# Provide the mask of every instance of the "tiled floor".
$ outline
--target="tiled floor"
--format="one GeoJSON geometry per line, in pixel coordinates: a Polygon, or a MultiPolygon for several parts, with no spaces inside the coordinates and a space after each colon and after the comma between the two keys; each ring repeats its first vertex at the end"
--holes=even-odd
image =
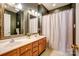
{"type": "Polygon", "coordinates": [[[49,49],[47,49],[40,55],[43,56],[65,56],[65,54],[59,51],[58,51],[51,49],[47,48],[49,49]]]}

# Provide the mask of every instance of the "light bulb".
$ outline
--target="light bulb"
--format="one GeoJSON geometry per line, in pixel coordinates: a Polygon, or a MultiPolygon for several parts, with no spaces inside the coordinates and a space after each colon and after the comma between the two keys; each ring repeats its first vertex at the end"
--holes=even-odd
{"type": "Polygon", "coordinates": [[[56,6],[55,2],[53,5],[52,3],[52,6],[56,6]]]}
{"type": "Polygon", "coordinates": [[[37,16],[37,12],[35,12],[36,17],[37,16]]]}
{"type": "Polygon", "coordinates": [[[4,5],[5,8],[7,8],[7,5],[4,5]]]}
{"type": "Polygon", "coordinates": [[[14,9],[18,12],[20,10],[16,8],[14,9]]]}
{"type": "Polygon", "coordinates": [[[22,9],[22,5],[20,4],[19,3],[16,7],[21,10],[22,9]]]}
{"type": "Polygon", "coordinates": [[[36,11],[32,10],[32,14],[33,13],[36,11]]]}
{"type": "Polygon", "coordinates": [[[32,11],[28,10],[28,13],[31,14],[31,12],[32,11]]]}
{"type": "Polygon", "coordinates": [[[33,16],[35,12],[33,9],[32,12],[33,16]]]}
{"type": "Polygon", "coordinates": [[[38,13],[38,17],[39,16],[42,14],[38,13]]]}

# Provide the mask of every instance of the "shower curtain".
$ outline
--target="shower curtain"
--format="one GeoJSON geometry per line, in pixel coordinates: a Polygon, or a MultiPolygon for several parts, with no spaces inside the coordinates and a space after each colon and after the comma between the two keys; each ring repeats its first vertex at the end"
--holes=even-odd
{"type": "Polygon", "coordinates": [[[48,14],[50,15],[43,16],[42,25],[42,30],[43,28],[42,33],[42,34],[47,37],[47,43],[49,41],[50,37],[50,16],[52,15],[48,14]]]}
{"type": "Polygon", "coordinates": [[[48,40],[47,40],[49,44],[49,47],[62,52],[65,53],[69,53],[67,54],[71,53],[72,52],[71,47],[72,41],[72,25],[73,21],[72,23],[72,18],[73,14],[72,16],[73,10],[74,9],[67,9],[69,10],[65,10],[57,13],[53,13],[48,15],[43,16],[42,25],[42,34],[46,36],[48,40]],[[70,52],[70,51],[71,51],[71,52],[70,52]]]}

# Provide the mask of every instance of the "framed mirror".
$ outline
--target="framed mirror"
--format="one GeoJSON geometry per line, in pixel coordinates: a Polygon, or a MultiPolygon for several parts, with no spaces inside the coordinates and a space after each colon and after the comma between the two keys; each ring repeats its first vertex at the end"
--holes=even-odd
{"type": "MultiPolygon", "coordinates": [[[[23,34],[23,10],[22,10],[15,8],[13,7],[15,6],[10,6],[9,4],[5,4],[4,7],[5,7],[4,10],[4,37],[15,35],[18,35],[23,34]]],[[[17,4],[16,3],[16,5],[17,5],[17,4]]]]}
{"type": "Polygon", "coordinates": [[[39,13],[37,11],[33,10],[29,10],[28,13],[28,25],[29,23],[28,27],[29,25],[28,30],[29,30],[28,33],[33,34],[34,33],[38,33],[39,32],[38,25],[39,13]]]}
{"type": "Polygon", "coordinates": [[[1,24],[2,28],[1,26],[2,33],[1,31],[2,35],[1,33],[2,36],[0,37],[4,37],[1,39],[7,38],[18,37],[16,36],[22,35],[26,35],[27,33],[31,33],[31,34],[35,33],[39,33],[39,30],[40,26],[39,28],[40,18],[41,15],[38,11],[38,4],[32,3],[34,4],[28,3],[17,3],[13,4],[5,3],[3,5],[3,9],[1,10],[4,10],[2,17],[3,15],[3,17],[1,21],[2,21],[2,26],[1,24]]]}

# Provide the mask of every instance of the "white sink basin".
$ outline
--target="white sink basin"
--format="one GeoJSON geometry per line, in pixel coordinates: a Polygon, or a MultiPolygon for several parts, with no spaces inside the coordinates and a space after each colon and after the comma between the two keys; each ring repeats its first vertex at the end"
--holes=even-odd
{"type": "Polygon", "coordinates": [[[0,52],[3,51],[4,51],[8,49],[4,47],[0,47],[0,52]]]}
{"type": "Polygon", "coordinates": [[[0,43],[0,52],[8,50],[10,48],[12,48],[19,45],[20,44],[24,42],[21,41],[15,41],[11,43],[10,42],[0,43]]]}
{"type": "Polygon", "coordinates": [[[8,42],[3,42],[5,43],[0,43],[0,46],[4,46],[10,43],[8,42]]]}
{"type": "Polygon", "coordinates": [[[4,46],[9,47],[14,47],[22,43],[24,43],[20,41],[17,41],[10,43],[4,46]]]}
{"type": "Polygon", "coordinates": [[[0,49],[4,48],[11,47],[18,45],[22,43],[21,41],[17,41],[15,42],[11,42],[13,43],[7,42],[0,44],[0,49]]]}
{"type": "Polygon", "coordinates": [[[19,39],[14,41],[17,42],[21,41],[22,42],[27,40],[25,39],[19,39]]]}

